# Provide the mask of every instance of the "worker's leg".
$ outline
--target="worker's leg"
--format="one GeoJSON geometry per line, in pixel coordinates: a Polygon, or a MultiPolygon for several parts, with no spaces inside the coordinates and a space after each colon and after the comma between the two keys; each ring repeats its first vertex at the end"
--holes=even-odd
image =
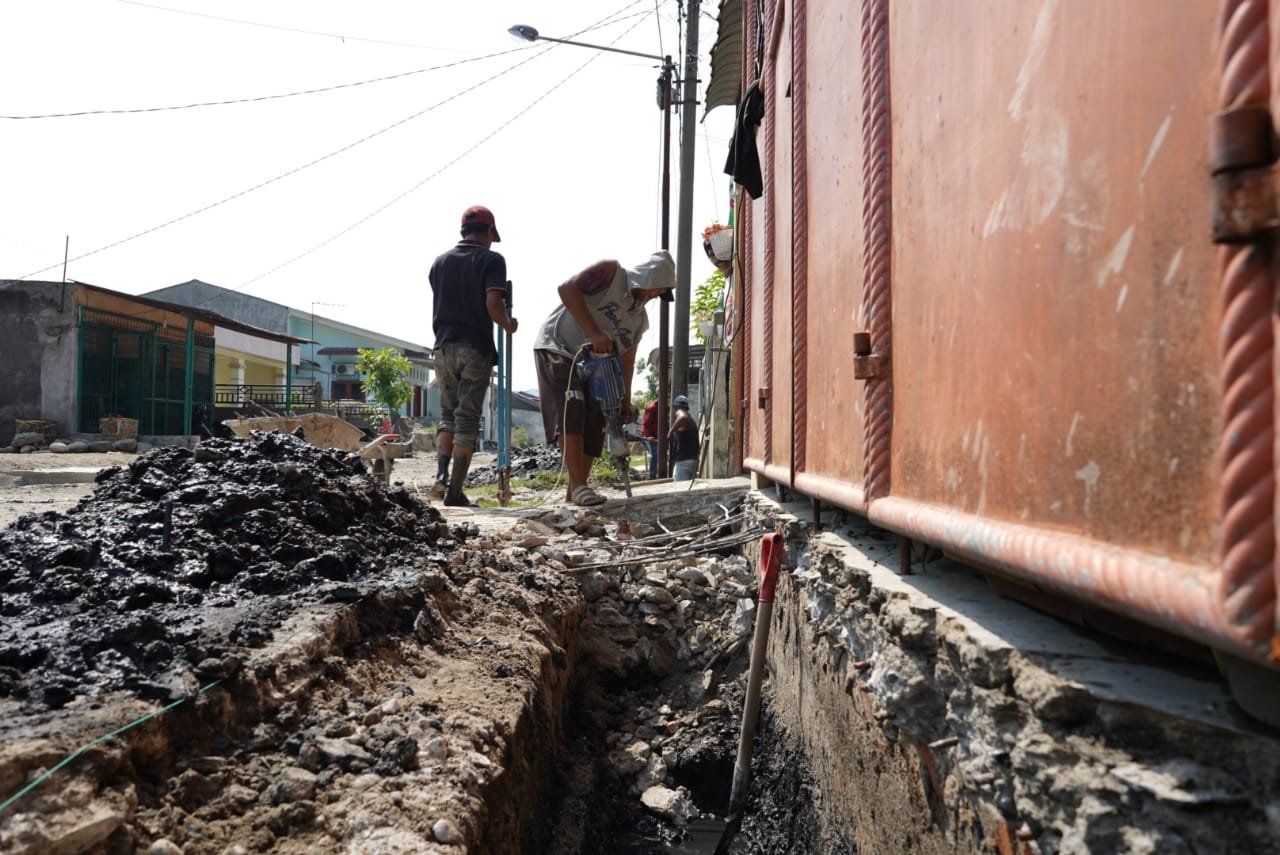
{"type": "Polygon", "coordinates": [[[586,485],[590,470],[590,463],[583,453],[583,438],[581,433],[570,433],[561,437],[561,448],[562,454],[568,474],[568,481],[566,489],[566,501],[573,501],[573,493],[576,488],[586,485]]]}
{"type": "Polygon", "coordinates": [[[458,407],[459,382],[460,378],[458,345],[454,343],[445,343],[435,350],[437,376],[441,395],[441,418],[438,424],[436,441],[437,447],[437,468],[436,481],[428,496],[437,500],[444,499],[450,478],[449,469],[454,447],[455,429],[455,412],[458,407]]]}
{"type": "Polygon", "coordinates": [[[473,347],[463,345],[459,365],[458,398],[451,461],[453,470],[444,502],[445,506],[463,506],[471,504],[462,491],[473,454],[477,447],[481,416],[491,373],[492,363],[488,355],[473,347]]]}

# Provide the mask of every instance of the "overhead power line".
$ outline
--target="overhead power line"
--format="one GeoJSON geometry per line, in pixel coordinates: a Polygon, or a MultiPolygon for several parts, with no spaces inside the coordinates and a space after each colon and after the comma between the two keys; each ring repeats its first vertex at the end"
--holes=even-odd
{"type": "Polygon", "coordinates": [[[160,11],[186,15],[225,22],[314,36],[337,39],[345,43],[349,41],[383,45],[424,49],[443,49],[437,47],[419,44],[366,38],[337,33],[324,32],[226,17],[188,10],[179,9],[132,0],[117,0],[119,2],[160,11]]]}
{"type": "MultiPolygon", "coordinates": [[[[529,112],[536,106],[600,58],[600,54],[595,54],[568,75],[557,82],[536,98],[445,164],[410,187],[341,230],[299,254],[261,274],[241,284],[232,290],[238,290],[256,282],[311,254],[345,235],[417,190],[447,170],[529,112]]],[[[644,21],[639,21],[610,42],[610,47],[644,21]]]]}
{"type": "MultiPolygon", "coordinates": [[[[115,241],[18,277],[19,280],[25,280],[61,266],[101,253],[181,222],[257,191],[352,149],[453,101],[508,74],[559,46],[554,42],[546,48],[537,51],[527,58],[483,80],[396,122],[306,163],[216,201],[164,222],[115,241]]],[[[576,36],[624,19],[618,15],[646,0],[633,0],[621,8],[573,34],[576,36]]],[[[614,39],[615,43],[636,27],[638,22],[614,39]]]]}
{"type": "Polygon", "coordinates": [[[55,268],[60,264],[74,262],[116,247],[206,212],[285,179],[348,151],[447,104],[506,75],[558,46],[552,45],[513,65],[506,69],[425,108],[350,143],[301,165],[218,200],[154,226],[89,251],[67,260],[24,275],[19,279],[27,279],[55,268]]]}
{"type": "MultiPolygon", "coordinates": [[[[429,72],[447,69],[532,49],[528,44],[506,50],[447,63],[364,80],[275,94],[226,99],[200,101],[185,104],[135,108],[101,109],[89,109],[65,112],[17,115],[0,115],[0,120],[33,120],[66,118],[102,115],[118,115],[139,114],[224,106],[261,102],[330,92],[367,85],[391,81],[429,72]]],[[[632,17],[651,14],[647,11],[620,17],[620,13],[644,0],[635,0],[626,6],[575,34],[575,36],[606,25],[620,22],[632,17]]],[[[205,14],[154,6],[132,0],[117,0],[120,2],[194,15],[228,20],[205,14]]]]}
{"type": "MultiPolygon", "coordinates": [[[[503,56],[531,49],[525,46],[444,64],[394,74],[381,77],[317,88],[267,95],[222,100],[195,102],[187,104],[140,108],[83,110],[71,112],[24,115],[0,115],[0,119],[19,120],[61,118],[102,115],[137,114],[261,102],[329,92],[395,80],[429,72],[451,68],[470,63],[503,56]]],[[[132,2],[132,0],[120,0],[120,2],[132,2]]]]}

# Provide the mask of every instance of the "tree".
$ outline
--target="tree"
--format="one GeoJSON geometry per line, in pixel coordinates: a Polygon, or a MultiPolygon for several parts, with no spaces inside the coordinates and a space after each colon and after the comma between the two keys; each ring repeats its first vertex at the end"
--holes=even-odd
{"type": "Polygon", "coordinates": [[[643,373],[645,380],[645,388],[641,390],[633,390],[632,402],[638,411],[643,412],[646,405],[657,397],[658,387],[658,364],[649,362],[642,357],[639,357],[634,368],[637,373],[643,373]]]}
{"type": "Polygon", "coordinates": [[[701,322],[710,322],[716,312],[720,310],[722,297],[727,283],[725,274],[717,269],[703,282],[696,287],[690,308],[691,330],[699,341],[706,343],[706,338],[700,326],[701,322]]]}
{"type": "Polygon", "coordinates": [[[389,417],[394,420],[400,409],[412,397],[412,387],[407,378],[412,367],[410,361],[394,347],[377,350],[359,348],[356,370],[365,376],[361,386],[367,396],[387,407],[389,417]]]}

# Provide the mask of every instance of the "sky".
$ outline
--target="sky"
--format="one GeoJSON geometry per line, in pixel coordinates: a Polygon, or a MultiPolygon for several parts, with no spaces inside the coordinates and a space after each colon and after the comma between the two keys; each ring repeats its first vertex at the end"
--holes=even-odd
{"type": "MultiPolygon", "coordinates": [[[[430,0],[218,0],[2,0],[0,12],[0,254],[0,278],[61,281],[66,247],[66,278],[136,295],[196,278],[429,347],[432,343],[430,293],[426,275],[433,258],[457,241],[460,212],[476,203],[494,210],[515,296],[514,389],[537,388],[531,349],[537,327],[557,303],[556,286],[600,258],[635,264],[659,247],[661,114],[656,101],[657,62],[573,46],[519,41],[506,32],[514,24],[533,25],[544,35],[681,58],[677,0],[488,0],[482,4],[430,0]],[[242,103],[162,109],[224,100],[242,103]]],[[[729,218],[730,179],[721,172],[734,121],[731,107],[719,107],[705,118],[698,105],[691,280],[694,287],[714,271],[701,252],[701,229],[729,218]]],[[[709,52],[716,35],[717,0],[703,0],[699,44],[700,97],[709,76],[709,52]]],[[[672,126],[671,252],[678,246],[679,115],[672,126]]],[[[657,345],[656,300],[642,352],[657,345]]]]}

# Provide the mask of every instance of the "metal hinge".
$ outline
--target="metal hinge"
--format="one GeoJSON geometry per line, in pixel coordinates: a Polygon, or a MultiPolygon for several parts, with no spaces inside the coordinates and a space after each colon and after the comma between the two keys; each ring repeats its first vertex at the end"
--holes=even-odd
{"type": "Polygon", "coordinates": [[[855,378],[865,380],[875,379],[884,376],[887,372],[887,361],[884,355],[872,353],[871,333],[867,332],[855,332],[854,337],[854,366],[855,378]]]}

